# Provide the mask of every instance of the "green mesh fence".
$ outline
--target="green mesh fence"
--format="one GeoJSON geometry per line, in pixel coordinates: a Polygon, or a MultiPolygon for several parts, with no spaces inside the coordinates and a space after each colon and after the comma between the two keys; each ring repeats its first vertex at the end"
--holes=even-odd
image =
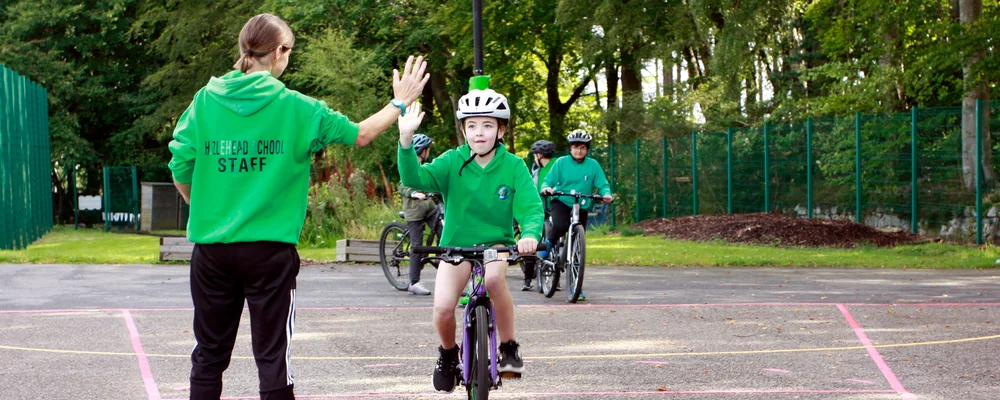
{"type": "Polygon", "coordinates": [[[53,225],[50,148],[47,92],[33,82],[0,65],[0,211],[0,249],[10,250],[24,248],[50,230],[53,225]]]}
{"type": "MultiPolygon", "coordinates": [[[[648,219],[704,214],[772,212],[801,217],[848,219],[874,226],[940,236],[954,240],[983,242],[996,236],[999,226],[1000,191],[993,186],[1000,173],[1000,143],[994,139],[979,157],[995,159],[989,171],[979,168],[979,180],[972,179],[976,166],[965,166],[974,159],[963,155],[963,107],[916,108],[905,114],[866,114],[783,123],[770,123],[755,127],[732,128],[724,132],[697,132],[685,136],[647,140],[594,149],[591,154],[605,169],[617,197],[610,223],[627,224],[648,219]]],[[[980,140],[986,142],[993,127],[1000,126],[1000,101],[978,107],[980,140]]],[[[976,116],[966,109],[968,140],[974,142],[976,116]]]]}

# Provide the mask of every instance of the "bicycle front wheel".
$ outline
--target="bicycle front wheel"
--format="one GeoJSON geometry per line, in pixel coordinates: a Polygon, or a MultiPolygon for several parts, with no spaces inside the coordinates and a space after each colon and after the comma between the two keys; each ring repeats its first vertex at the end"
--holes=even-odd
{"type": "Polygon", "coordinates": [[[393,222],[385,226],[381,234],[379,245],[379,256],[382,269],[387,279],[392,286],[398,290],[403,291],[407,290],[409,286],[410,246],[409,230],[406,225],[398,222],[393,222]]]}
{"type": "Polygon", "coordinates": [[[538,276],[538,285],[545,297],[550,298],[554,295],[557,290],[558,285],[558,281],[560,277],[560,272],[557,266],[551,263],[543,262],[540,260],[536,268],[538,276]]]}
{"type": "Polygon", "coordinates": [[[473,312],[474,324],[474,333],[469,337],[474,338],[475,342],[472,345],[474,359],[468,364],[472,366],[470,375],[472,382],[467,386],[468,400],[487,400],[491,386],[490,356],[489,347],[490,345],[488,328],[489,324],[489,314],[485,306],[481,305],[475,308],[473,312]]]}
{"type": "Polygon", "coordinates": [[[567,280],[567,295],[569,303],[576,303],[579,299],[580,294],[582,293],[585,264],[585,231],[582,225],[577,225],[573,227],[573,243],[572,247],[569,251],[566,276],[567,280]]]}

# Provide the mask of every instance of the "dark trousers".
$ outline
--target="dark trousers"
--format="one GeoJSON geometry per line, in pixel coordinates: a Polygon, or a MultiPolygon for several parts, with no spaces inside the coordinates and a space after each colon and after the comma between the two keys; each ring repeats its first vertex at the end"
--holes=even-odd
{"type": "MultiPolygon", "coordinates": [[[[572,212],[572,208],[560,201],[555,200],[551,202],[552,230],[548,233],[547,237],[550,243],[554,244],[568,232],[572,212]]],[[[579,218],[585,229],[586,227],[588,213],[585,209],[581,208],[579,218]]]]}
{"type": "Polygon", "coordinates": [[[192,400],[218,400],[222,392],[222,375],[230,363],[245,300],[249,308],[253,351],[257,366],[262,400],[294,399],[293,388],[294,381],[290,368],[290,341],[294,328],[296,279],[301,262],[293,244],[273,242],[194,245],[191,263],[191,290],[194,307],[193,331],[197,343],[191,354],[190,396],[192,400]]]}
{"type": "MultiPolygon", "coordinates": [[[[423,220],[417,221],[407,221],[408,228],[411,246],[430,245],[430,243],[423,243],[424,224],[426,223],[429,229],[434,229],[438,221],[438,214],[437,207],[434,207],[425,215],[423,220]]],[[[412,285],[420,281],[420,274],[423,266],[421,261],[421,257],[417,256],[411,255],[410,261],[409,278],[412,285]]]]}

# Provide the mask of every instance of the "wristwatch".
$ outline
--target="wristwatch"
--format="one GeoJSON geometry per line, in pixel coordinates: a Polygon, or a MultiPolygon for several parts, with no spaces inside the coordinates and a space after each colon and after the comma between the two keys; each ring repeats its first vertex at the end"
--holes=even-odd
{"type": "Polygon", "coordinates": [[[396,98],[396,99],[391,100],[390,105],[397,107],[401,110],[401,116],[405,116],[406,112],[406,106],[404,102],[400,99],[396,98]]]}

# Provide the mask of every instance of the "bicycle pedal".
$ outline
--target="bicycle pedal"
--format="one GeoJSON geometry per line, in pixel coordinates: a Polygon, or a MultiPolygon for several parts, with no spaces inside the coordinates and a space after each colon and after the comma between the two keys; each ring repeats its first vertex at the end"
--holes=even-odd
{"type": "Polygon", "coordinates": [[[522,375],[521,373],[515,372],[501,372],[500,375],[501,378],[514,379],[521,379],[522,375]]]}

